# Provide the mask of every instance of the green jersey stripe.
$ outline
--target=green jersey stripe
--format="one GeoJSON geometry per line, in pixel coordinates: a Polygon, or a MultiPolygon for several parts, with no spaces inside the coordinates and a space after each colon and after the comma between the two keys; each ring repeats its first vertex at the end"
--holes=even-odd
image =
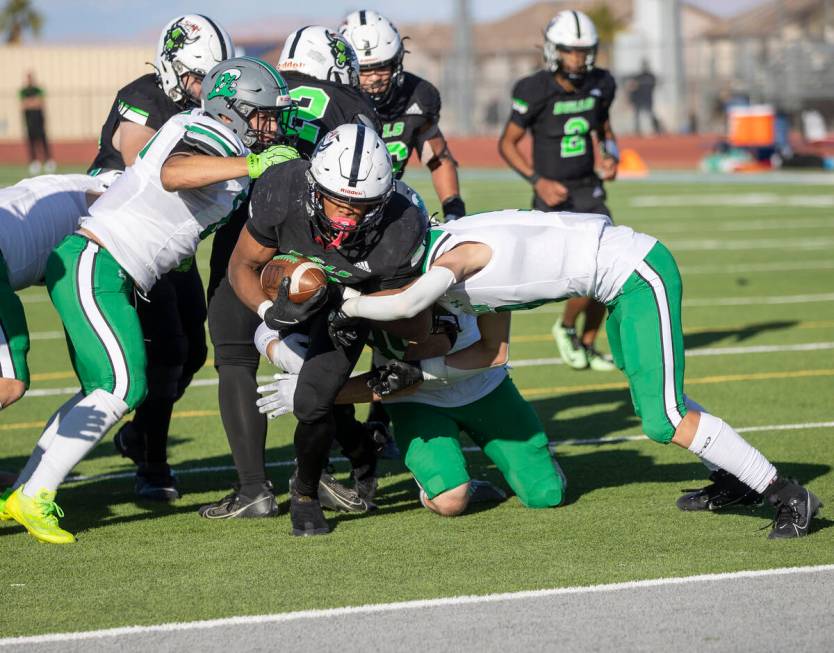
{"type": "Polygon", "coordinates": [[[211,139],[221,146],[225,152],[227,156],[235,156],[237,152],[228,142],[217,134],[202,127],[197,125],[187,125],[185,128],[187,132],[200,135],[205,136],[211,139]]]}

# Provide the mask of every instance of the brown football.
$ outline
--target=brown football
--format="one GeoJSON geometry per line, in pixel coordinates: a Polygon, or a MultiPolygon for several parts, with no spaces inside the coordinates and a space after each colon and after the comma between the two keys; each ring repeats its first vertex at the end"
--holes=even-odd
{"type": "Polygon", "coordinates": [[[307,258],[293,255],[279,255],[264,265],[261,271],[260,279],[261,287],[270,299],[276,300],[278,289],[284,277],[290,277],[290,284],[288,296],[293,303],[301,303],[307,300],[321,288],[327,284],[327,277],[321,266],[307,258]]]}

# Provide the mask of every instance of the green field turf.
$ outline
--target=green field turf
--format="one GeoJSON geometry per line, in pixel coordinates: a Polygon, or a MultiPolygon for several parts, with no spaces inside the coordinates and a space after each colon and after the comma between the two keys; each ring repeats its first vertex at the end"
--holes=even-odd
{"type": "MultiPolygon", "coordinates": [[[[275,519],[210,523],[196,516],[196,507],[225,493],[235,477],[231,471],[188,471],[232,464],[217,410],[216,385],[193,386],[178,406],[172,426],[170,460],[179,471],[184,498],[167,508],[134,501],[131,478],[72,482],[59,492],[65,527],[80,536],[76,546],[39,545],[14,523],[0,523],[0,634],[5,636],[212,618],[466,594],[476,594],[834,562],[831,521],[823,515],[810,537],[795,541],[767,541],[768,511],[740,511],[724,514],[683,514],[673,504],[681,489],[702,485],[706,471],[689,452],[643,440],[601,444],[574,441],[640,434],[621,373],[574,372],[559,365],[529,363],[558,356],[548,333],[560,307],[553,305],[514,316],[512,359],[522,363],[511,374],[543,419],[570,483],[567,506],[551,510],[525,510],[515,498],[453,519],[438,518],[420,507],[415,486],[399,462],[383,463],[378,513],[368,517],[333,517],[334,531],[328,538],[292,539],[287,514],[275,519]]],[[[834,428],[801,426],[833,421],[834,341],[834,216],[831,186],[805,185],[794,183],[759,184],[618,182],[610,186],[610,204],[616,220],[662,238],[679,260],[685,283],[685,309],[688,394],[739,429],[793,424],[793,428],[749,430],[745,435],[786,473],[802,480],[825,501],[834,501],[834,428]]],[[[57,318],[42,289],[24,291],[32,342],[33,391],[75,385],[57,318]]],[[[0,414],[0,470],[22,466],[46,419],[66,395],[29,397],[0,414]]],[[[529,206],[527,185],[506,175],[465,175],[463,191],[470,211],[529,206]]],[[[271,422],[268,452],[273,482],[283,491],[290,471],[292,419],[271,422]]],[[[112,433],[75,471],[88,476],[132,471],[130,464],[113,453],[112,433]]],[[[472,474],[506,486],[480,453],[469,454],[472,474]]],[[[424,175],[414,182],[433,208],[438,205],[424,175]]],[[[207,269],[209,246],[202,246],[200,269],[207,269]]],[[[209,365],[197,379],[216,378],[209,365]]]]}

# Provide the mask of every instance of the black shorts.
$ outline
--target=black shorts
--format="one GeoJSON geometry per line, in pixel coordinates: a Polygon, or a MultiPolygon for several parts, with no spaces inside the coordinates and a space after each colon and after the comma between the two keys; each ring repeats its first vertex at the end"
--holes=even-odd
{"type": "Polygon", "coordinates": [[[559,181],[568,188],[568,200],[556,206],[549,206],[535,194],[533,200],[533,209],[549,212],[561,211],[602,214],[610,217],[610,212],[605,202],[607,196],[602,181],[595,175],[583,179],[559,181]]]}

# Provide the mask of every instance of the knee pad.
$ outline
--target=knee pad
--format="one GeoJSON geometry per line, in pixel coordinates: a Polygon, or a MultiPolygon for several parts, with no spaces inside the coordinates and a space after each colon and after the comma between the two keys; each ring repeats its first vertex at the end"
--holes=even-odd
{"type": "Polygon", "coordinates": [[[645,418],[642,424],[645,435],[657,442],[663,444],[668,444],[674,436],[675,432],[675,428],[667,419],[655,418],[645,418]]]}
{"type": "Polygon", "coordinates": [[[316,389],[308,384],[303,385],[299,382],[294,398],[294,407],[293,414],[299,422],[306,423],[316,422],[326,416],[332,408],[331,402],[322,401],[320,396],[316,389]]]}
{"type": "Polygon", "coordinates": [[[253,344],[226,344],[215,346],[214,355],[214,365],[216,369],[222,366],[231,366],[248,367],[257,369],[259,364],[260,358],[258,351],[253,344]]]}
{"type": "Polygon", "coordinates": [[[147,397],[154,399],[159,399],[175,401],[178,397],[178,391],[181,378],[183,374],[183,367],[180,365],[169,365],[167,366],[148,366],[147,373],[147,397]]]}

